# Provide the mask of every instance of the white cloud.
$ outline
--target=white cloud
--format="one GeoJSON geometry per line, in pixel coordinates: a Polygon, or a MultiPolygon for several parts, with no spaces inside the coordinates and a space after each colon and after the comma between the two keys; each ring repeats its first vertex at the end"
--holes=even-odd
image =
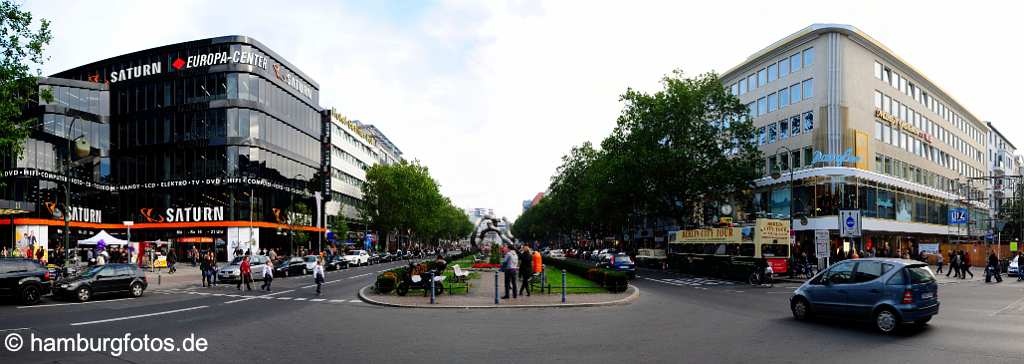
{"type": "Polygon", "coordinates": [[[588,140],[598,143],[612,128],[620,108],[618,97],[627,87],[654,90],[660,77],[678,67],[691,74],[730,68],[763,47],[816,21],[853,24],[881,41],[966,105],[977,117],[995,122],[1004,134],[1024,147],[1024,126],[1017,122],[1013,87],[1024,83],[1018,66],[1022,51],[1016,45],[1018,6],[1012,2],[963,6],[961,2],[833,2],[811,1],[761,2],[599,2],[595,1],[411,3],[422,8],[393,12],[366,9],[367,4],[330,2],[294,4],[264,1],[228,2],[91,2],[29,3],[34,14],[54,20],[56,37],[49,51],[54,60],[45,71],[54,72],[107,57],[176,42],[230,34],[252,35],[320,82],[322,107],[335,107],[352,117],[379,126],[409,157],[422,160],[458,205],[466,207],[491,207],[510,218],[519,214],[521,201],[543,191],[560,158],[570,147],[588,140]]]}

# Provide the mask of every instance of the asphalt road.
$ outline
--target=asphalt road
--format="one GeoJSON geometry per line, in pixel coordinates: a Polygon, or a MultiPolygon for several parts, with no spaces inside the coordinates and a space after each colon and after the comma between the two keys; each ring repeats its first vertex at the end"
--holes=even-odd
{"type": "Polygon", "coordinates": [[[358,302],[356,290],[372,282],[375,273],[400,262],[328,273],[324,295],[316,297],[310,276],[275,280],[272,298],[249,298],[268,294],[260,291],[238,293],[233,286],[174,290],[150,290],[140,299],[111,298],[81,305],[48,300],[42,305],[23,308],[12,303],[0,304],[0,339],[14,332],[29,340],[32,334],[39,338],[118,338],[130,333],[133,337],[172,338],[180,348],[182,339],[193,335],[208,341],[206,352],[129,352],[116,356],[109,352],[67,353],[28,352],[28,342],[17,354],[0,347],[0,363],[68,362],[98,363],[122,361],[146,363],[324,362],[565,362],[767,363],[784,362],[929,363],[1024,362],[1024,284],[1011,279],[995,286],[976,281],[942,283],[939,293],[943,311],[926,327],[892,336],[877,335],[869,325],[850,322],[797,322],[791,318],[787,303],[795,283],[768,288],[646,271],[633,283],[641,289],[641,298],[630,305],[582,308],[472,310],[394,309],[358,302]]]}

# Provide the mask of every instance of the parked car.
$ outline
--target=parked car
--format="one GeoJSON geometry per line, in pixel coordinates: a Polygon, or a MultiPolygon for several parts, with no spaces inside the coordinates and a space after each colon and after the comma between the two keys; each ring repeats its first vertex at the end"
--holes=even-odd
{"type": "Polygon", "coordinates": [[[395,255],[391,253],[385,251],[380,253],[380,257],[379,258],[380,262],[390,262],[395,260],[395,255]]]}
{"type": "Polygon", "coordinates": [[[634,279],[636,276],[636,265],[630,257],[623,252],[608,256],[608,260],[598,264],[600,266],[616,271],[626,272],[630,279],[634,279]]]}
{"type": "Polygon", "coordinates": [[[51,272],[37,262],[29,259],[13,258],[0,258],[0,297],[16,297],[22,304],[29,305],[37,304],[43,296],[51,292],[51,272]]]}
{"type": "Polygon", "coordinates": [[[349,267],[348,261],[344,259],[342,255],[333,255],[325,264],[325,270],[337,270],[350,268],[349,267]]]}
{"type": "MultiPolygon", "coordinates": [[[[217,274],[217,280],[223,282],[237,282],[240,278],[241,263],[244,257],[235,257],[230,263],[220,268],[217,274]]],[[[251,275],[253,280],[262,280],[264,275],[263,270],[267,269],[266,262],[270,259],[266,256],[254,255],[250,257],[250,267],[251,275]]]]}
{"type": "Polygon", "coordinates": [[[368,261],[370,265],[377,264],[381,262],[381,258],[379,253],[375,252],[369,254],[368,261]]]}
{"type": "Polygon", "coordinates": [[[350,265],[358,266],[365,265],[369,265],[369,254],[364,250],[352,250],[348,252],[342,257],[348,261],[350,265]]]}
{"type": "Polygon", "coordinates": [[[919,261],[889,258],[862,258],[842,261],[817,274],[798,288],[790,300],[792,315],[800,321],[816,316],[826,316],[872,320],[878,332],[891,333],[908,323],[922,327],[938,313],[939,305],[936,279],[927,265],[919,261]]]}
{"type": "Polygon", "coordinates": [[[100,295],[127,293],[132,297],[141,297],[148,286],[144,271],[134,264],[108,264],[100,266],[95,266],[79,275],[56,282],[53,292],[58,298],[69,298],[84,302],[95,296],[100,295]]]}
{"type": "Polygon", "coordinates": [[[1022,263],[1019,254],[1017,256],[1010,258],[1007,270],[1007,276],[1017,276],[1020,272],[1020,263],[1022,263]]]}
{"type": "Polygon", "coordinates": [[[547,256],[557,259],[562,259],[566,257],[565,252],[561,249],[555,249],[547,252],[547,256]]]}
{"type": "Polygon", "coordinates": [[[304,275],[307,267],[306,263],[302,257],[292,257],[281,261],[275,265],[274,272],[274,277],[284,277],[300,275],[304,275]]]}

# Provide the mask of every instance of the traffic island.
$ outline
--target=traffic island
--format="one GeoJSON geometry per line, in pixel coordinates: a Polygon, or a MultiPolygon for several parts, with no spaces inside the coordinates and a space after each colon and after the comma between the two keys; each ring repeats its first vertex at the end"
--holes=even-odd
{"type": "Polygon", "coordinates": [[[406,308],[433,308],[466,309],[521,308],[578,307],[584,307],[629,304],[640,296],[639,289],[635,286],[629,286],[624,293],[601,293],[567,294],[565,303],[562,302],[560,293],[545,294],[537,293],[512,299],[500,299],[498,304],[494,303],[492,282],[489,295],[478,293],[485,290],[475,288],[471,293],[462,295],[457,294],[451,295],[446,294],[435,296],[435,303],[431,304],[429,296],[425,297],[420,293],[403,296],[375,293],[372,285],[364,287],[359,291],[359,298],[365,302],[375,305],[406,308]]]}

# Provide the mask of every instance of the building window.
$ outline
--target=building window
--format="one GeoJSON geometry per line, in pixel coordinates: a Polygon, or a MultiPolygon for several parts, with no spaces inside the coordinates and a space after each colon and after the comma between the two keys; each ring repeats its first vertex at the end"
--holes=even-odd
{"type": "Polygon", "coordinates": [[[757,116],[763,115],[767,113],[767,101],[765,97],[762,97],[757,100],[758,106],[758,111],[757,116]]]}
{"type": "Polygon", "coordinates": [[[883,82],[888,83],[886,84],[891,84],[892,72],[889,68],[885,67],[886,68],[883,68],[882,78],[883,82]]]}
{"type": "Polygon", "coordinates": [[[886,95],[883,95],[882,98],[883,98],[882,103],[882,110],[889,114],[893,114],[891,106],[892,101],[890,97],[886,95]]]}
{"type": "Polygon", "coordinates": [[[803,99],[809,99],[814,96],[813,95],[813,79],[807,79],[802,82],[803,94],[803,99]]]}
{"type": "Polygon", "coordinates": [[[785,119],[779,122],[779,139],[782,140],[787,138],[788,136],[788,129],[789,131],[788,124],[789,126],[788,120],[785,119]]]}
{"type": "Polygon", "coordinates": [[[789,170],[789,157],[787,153],[783,153],[779,155],[779,159],[780,169],[783,170],[789,170]]]}
{"type": "Polygon", "coordinates": [[[790,118],[790,124],[791,134],[795,136],[796,135],[800,134],[801,127],[800,122],[800,117],[799,115],[795,115],[790,118]]]}
{"type": "Polygon", "coordinates": [[[803,165],[808,167],[812,167],[813,155],[813,150],[811,147],[807,147],[803,149],[803,157],[804,162],[803,165]]]}
{"type": "Polygon", "coordinates": [[[776,93],[772,93],[768,95],[768,112],[773,112],[777,110],[778,103],[777,100],[777,95],[776,93]]]}
{"type": "Polygon", "coordinates": [[[874,104],[875,108],[880,110],[882,109],[882,105],[883,97],[880,91],[875,90],[877,91],[874,91],[874,104]]]}
{"type": "Polygon", "coordinates": [[[735,83],[730,86],[730,93],[735,96],[737,96],[739,95],[738,88],[738,83],[735,83]]]}
{"type": "Polygon", "coordinates": [[[881,80],[882,78],[882,66],[878,61],[874,62],[874,77],[877,79],[881,80]]]}
{"type": "Polygon", "coordinates": [[[774,81],[778,78],[778,74],[777,65],[773,63],[767,67],[767,81],[770,82],[774,81]]]}
{"type": "Polygon", "coordinates": [[[799,149],[797,150],[792,152],[792,156],[791,158],[793,165],[793,169],[800,168],[801,166],[800,151],[799,149]]]}
{"type": "Polygon", "coordinates": [[[757,75],[758,83],[758,87],[761,87],[767,84],[767,73],[766,69],[762,69],[758,71],[757,75]]]}
{"type": "Polygon", "coordinates": [[[750,102],[752,103],[748,103],[747,106],[748,115],[752,117],[755,116],[756,116],[756,106],[754,102],[750,102]]]}
{"type": "Polygon", "coordinates": [[[747,81],[748,91],[752,91],[758,87],[757,84],[756,74],[752,74],[747,77],[747,81]]]}
{"type": "Polygon", "coordinates": [[[778,91],[779,103],[779,107],[780,109],[785,107],[785,106],[789,105],[790,102],[789,97],[789,90],[788,88],[784,88],[778,91]]]}
{"type": "Polygon", "coordinates": [[[744,79],[741,79],[738,83],[738,89],[739,95],[743,95],[747,93],[747,81],[744,77],[744,79]]]}
{"type": "Polygon", "coordinates": [[[785,59],[778,62],[779,78],[786,76],[789,72],[789,63],[788,59],[785,59]]]}
{"type": "Polygon", "coordinates": [[[811,48],[806,49],[802,52],[803,56],[803,66],[805,67],[810,65],[813,64],[814,56],[814,51],[813,47],[811,48]]]}
{"type": "Polygon", "coordinates": [[[789,90],[791,102],[791,104],[795,104],[801,100],[801,83],[797,83],[790,86],[789,90]]]}
{"type": "Polygon", "coordinates": [[[875,123],[875,138],[880,141],[882,140],[882,136],[883,126],[881,122],[877,121],[875,123]]]}
{"type": "Polygon", "coordinates": [[[891,144],[891,135],[892,131],[890,125],[886,123],[880,125],[882,125],[882,140],[884,143],[891,144]]]}
{"type": "Polygon", "coordinates": [[[800,53],[797,53],[790,56],[790,66],[791,72],[795,72],[801,68],[801,58],[800,53]]]}
{"type": "Polygon", "coordinates": [[[768,126],[767,130],[768,134],[768,139],[767,143],[770,144],[775,143],[777,139],[777,129],[775,124],[773,124],[768,126]]]}
{"type": "Polygon", "coordinates": [[[766,128],[761,126],[758,130],[758,144],[760,145],[764,145],[766,141],[766,128]]]}
{"type": "Polygon", "coordinates": [[[804,112],[803,115],[804,127],[804,131],[809,131],[813,129],[814,125],[814,119],[813,112],[804,112]]]}
{"type": "Polygon", "coordinates": [[[875,172],[881,174],[884,172],[884,158],[881,154],[876,154],[875,158],[874,169],[875,172]]]}

